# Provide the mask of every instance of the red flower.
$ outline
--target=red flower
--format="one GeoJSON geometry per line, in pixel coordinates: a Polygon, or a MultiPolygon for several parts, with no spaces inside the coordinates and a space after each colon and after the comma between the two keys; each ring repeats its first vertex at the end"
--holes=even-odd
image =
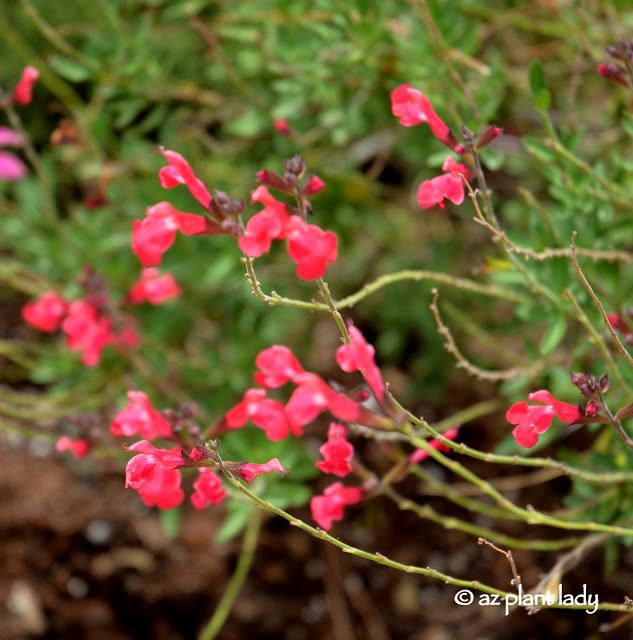
{"type": "Polygon", "coordinates": [[[116,415],[110,428],[112,434],[118,436],[130,436],[139,435],[147,439],[153,439],[158,437],[167,438],[171,437],[173,433],[172,425],[157,411],[153,408],[146,394],[140,391],[130,391],[126,394],[130,401],[127,407],[116,415]]]}
{"type": "Polygon", "coordinates": [[[144,266],[155,266],[161,263],[162,255],[173,245],[178,229],[185,235],[196,235],[206,233],[219,233],[219,225],[217,229],[203,216],[177,211],[169,202],[161,202],[147,209],[145,220],[134,220],[132,231],[132,249],[144,266]]]}
{"type": "Polygon", "coordinates": [[[222,481],[213,470],[206,468],[199,468],[199,477],[193,484],[194,492],[191,496],[191,501],[196,509],[202,509],[208,504],[215,505],[219,504],[226,496],[226,491],[222,486],[222,481]]]}
{"type": "Polygon", "coordinates": [[[152,477],[148,475],[147,465],[152,462],[169,469],[175,469],[185,466],[180,447],[177,447],[172,450],[166,450],[154,447],[151,443],[146,440],[141,440],[128,447],[123,447],[129,451],[141,452],[140,454],[131,459],[128,463],[126,471],[126,486],[134,486],[140,482],[146,482],[152,477]],[[151,458],[151,461],[139,461],[132,464],[135,459],[144,456],[151,458]]]}
{"type": "Polygon", "coordinates": [[[284,236],[288,241],[288,252],[292,260],[297,264],[296,273],[299,278],[306,280],[313,280],[322,277],[325,273],[328,264],[335,262],[337,258],[337,237],[332,231],[325,232],[319,227],[315,225],[308,225],[300,216],[291,216],[284,229],[284,236]]]}
{"type": "Polygon", "coordinates": [[[373,347],[367,343],[359,329],[356,328],[351,321],[348,321],[348,330],[351,340],[350,344],[340,346],[337,350],[336,355],[336,360],[341,369],[346,372],[361,371],[371,390],[378,402],[382,405],[384,400],[385,384],[380,371],[376,364],[374,359],[375,351],[373,347]]]}
{"type": "Polygon", "coordinates": [[[598,72],[603,76],[628,88],[630,85],[627,75],[627,69],[615,63],[603,63],[598,66],[598,72]]]}
{"type": "MultiPolygon", "coordinates": [[[[424,460],[430,456],[430,453],[424,449],[418,449],[409,456],[409,464],[416,464],[424,460]]],[[[450,446],[440,443],[438,440],[434,439],[429,442],[430,447],[442,452],[450,452],[450,446]]],[[[448,430],[441,435],[450,440],[454,440],[457,436],[459,432],[459,428],[454,428],[448,430]]]]}
{"type": "Polygon", "coordinates": [[[181,154],[159,147],[159,149],[170,165],[160,168],[159,175],[159,181],[164,188],[172,188],[180,184],[185,184],[191,193],[207,211],[209,208],[212,198],[206,187],[201,180],[196,177],[191,167],[181,154]]]}
{"type": "Polygon", "coordinates": [[[227,429],[237,429],[243,427],[249,419],[257,426],[264,429],[268,438],[272,441],[281,441],[290,434],[290,428],[284,407],[280,402],[265,398],[266,392],[260,389],[248,389],[245,394],[242,401],[227,413],[224,418],[224,423],[227,429]]]}
{"type": "Polygon", "coordinates": [[[302,196],[310,196],[314,195],[324,189],[326,185],[324,181],[316,175],[312,175],[305,184],[302,188],[300,192],[302,196]]]}
{"type": "Polygon", "coordinates": [[[276,118],[273,123],[274,130],[281,134],[289,136],[292,132],[292,128],[287,119],[283,118],[276,118]]]}
{"type": "Polygon", "coordinates": [[[331,473],[343,477],[352,471],[351,461],[354,453],[353,445],[346,440],[347,432],[345,425],[332,422],[329,427],[328,434],[328,440],[324,445],[320,447],[320,452],[323,456],[324,460],[315,463],[318,468],[325,473],[331,473]]]}
{"type": "Polygon", "coordinates": [[[296,376],[305,372],[297,359],[287,347],[279,345],[275,345],[259,353],[255,360],[255,364],[260,370],[254,374],[255,381],[261,386],[270,389],[276,388],[286,384],[289,380],[293,380],[296,376]]]}
{"type": "Polygon", "coordinates": [[[23,105],[28,105],[32,100],[32,95],[33,87],[39,76],[39,71],[32,66],[28,66],[23,69],[22,75],[12,94],[12,102],[23,105]]]}
{"type": "Polygon", "coordinates": [[[327,531],[331,529],[333,521],[341,521],[344,515],[344,506],[359,503],[363,498],[363,493],[361,488],[357,487],[344,487],[341,482],[336,482],[325,489],[323,495],[313,497],[310,501],[310,507],[313,518],[321,528],[327,531]]]}
{"type": "Polygon", "coordinates": [[[421,208],[429,208],[438,204],[442,209],[444,206],[444,198],[447,198],[457,205],[461,204],[464,199],[464,185],[462,176],[467,180],[471,177],[466,166],[458,163],[448,155],[442,167],[445,174],[421,183],[418,190],[418,202],[421,208]]]}
{"type": "Polygon", "coordinates": [[[352,400],[330,388],[325,381],[315,374],[309,373],[295,375],[294,382],[299,385],[292,394],[286,406],[286,413],[292,432],[298,436],[302,435],[302,427],[311,422],[323,411],[327,408],[333,416],[340,420],[347,421],[357,421],[361,416],[360,406],[352,400]]]}
{"type": "Polygon", "coordinates": [[[154,305],[159,305],[167,300],[180,295],[181,289],[171,274],[165,274],[159,277],[159,271],[155,268],[143,268],[140,280],[135,283],[128,291],[127,298],[130,303],[135,305],[144,303],[146,301],[154,305]]]}
{"type": "Polygon", "coordinates": [[[73,440],[69,436],[65,435],[60,437],[56,444],[55,448],[57,452],[69,451],[78,459],[84,458],[90,452],[90,444],[86,439],[80,438],[73,440]]]}
{"type": "Polygon", "coordinates": [[[281,237],[284,232],[284,227],[288,217],[287,208],[285,204],[275,199],[269,192],[265,186],[260,186],[251,194],[251,201],[264,204],[265,208],[250,218],[246,226],[245,233],[238,240],[238,245],[243,252],[250,257],[259,257],[270,250],[272,241],[281,237]]]}
{"type": "Polygon", "coordinates": [[[99,310],[92,304],[80,298],[69,305],[67,315],[60,326],[67,335],[67,344],[70,349],[82,351],[82,362],[88,366],[95,366],[99,363],[102,350],[114,341],[115,337],[112,332],[112,322],[109,316],[101,314],[99,310]]]}
{"type": "Polygon", "coordinates": [[[505,415],[509,423],[518,425],[513,431],[514,438],[521,447],[532,448],[538,441],[538,435],[548,430],[556,413],[552,406],[533,406],[524,401],[513,404],[505,415]]]}
{"type": "Polygon", "coordinates": [[[287,473],[290,469],[285,469],[277,458],[273,458],[269,462],[262,464],[247,463],[240,468],[238,472],[241,477],[248,482],[252,482],[255,478],[263,473],[271,473],[275,471],[282,473],[287,473]]]}
{"type": "Polygon", "coordinates": [[[577,406],[555,400],[548,390],[539,390],[528,395],[528,400],[537,402],[541,402],[554,408],[557,416],[561,421],[567,424],[571,424],[581,419],[582,415],[577,406]]]}
{"type": "Polygon", "coordinates": [[[181,474],[176,470],[169,469],[159,465],[154,468],[152,479],[138,487],[137,490],[144,503],[148,506],[155,506],[162,510],[171,509],[181,504],[184,499],[184,493],[180,487],[181,481],[181,474]]]}
{"type": "Polygon", "coordinates": [[[399,118],[399,122],[405,126],[414,126],[421,123],[428,123],[434,136],[458,154],[463,153],[464,149],[457,141],[454,135],[443,121],[437,116],[428,100],[423,93],[408,84],[404,84],[395,89],[391,94],[392,106],[392,113],[399,118]]]}
{"type": "Polygon", "coordinates": [[[53,332],[58,329],[61,322],[68,308],[68,303],[61,296],[54,292],[46,292],[38,297],[34,302],[29,302],[24,305],[22,309],[22,316],[25,321],[32,326],[46,332],[53,332]]]}

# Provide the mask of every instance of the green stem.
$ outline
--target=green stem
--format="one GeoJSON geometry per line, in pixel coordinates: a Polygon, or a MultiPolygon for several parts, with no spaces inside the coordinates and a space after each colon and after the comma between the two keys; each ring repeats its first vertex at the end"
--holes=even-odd
{"type": "Polygon", "coordinates": [[[212,616],[205,626],[199,636],[199,640],[214,640],[226,621],[244,583],[254,559],[262,518],[262,514],[257,507],[253,506],[245,530],[242,548],[236,568],[212,616]]]}
{"type": "Polygon", "coordinates": [[[322,296],[325,299],[327,306],[336,322],[342,335],[345,344],[350,344],[351,341],[345,323],[332,298],[327,283],[322,278],[318,278],[316,281],[322,296]]]}

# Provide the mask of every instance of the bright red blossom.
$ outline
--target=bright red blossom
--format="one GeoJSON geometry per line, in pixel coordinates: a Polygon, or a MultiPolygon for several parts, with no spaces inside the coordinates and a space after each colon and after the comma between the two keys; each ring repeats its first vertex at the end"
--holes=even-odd
{"type": "MultiPolygon", "coordinates": [[[[284,407],[280,402],[266,398],[266,392],[261,389],[248,389],[245,394],[242,401],[228,412],[224,418],[224,423],[227,429],[237,429],[243,427],[249,419],[257,426],[264,429],[268,438],[272,441],[280,441],[287,437],[291,431],[284,407]]],[[[294,435],[302,435],[293,427],[292,431],[294,435]]]]}
{"type": "Polygon", "coordinates": [[[171,509],[181,504],[184,499],[184,491],[180,488],[181,480],[181,475],[179,471],[166,468],[159,465],[154,468],[152,479],[138,487],[137,490],[144,503],[148,506],[155,506],[162,510],[171,509]]]}
{"type": "Polygon", "coordinates": [[[325,460],[315,462],[315,465],[325,473],[330,473],[343,477],[352,471],[351,461],[354,453],[353,445],[346,440],[347,432],[345,425],[334,423],[330,424],[328,432],[328,440],[319,450],[325,460]]]}
{"type": "Polygon", "coordinates": [[[323,495],[313,497],[310,501],[310,507],[313,518],[320,527],[328,532],[331,529],[333,521],[341,521],[344,515],[344,506],[361,502],[363,498],[363,492],[361,488],[357,487],[344,487],[341,482],[336,482],[325,489],[323,495]]]}
{"type": "Polygon", "coordinates": [[[464,150],[463,146],[458,143],[455,137],[446,124],[437,116],[430,103],[423,93],[415,89],[409,84],[404,84],[395,89],[391,94],[392,106],[392,113],[399,118],[400,124],[408,127],[424,123],[428,123],[434,136],[454,151],[461,154],[464,150]]]}
{"type": "Polygon", "coordinates": [[[160,169],[159,174],[159,181],[164,188],[172,188],[180,184],[185,184],[191,193],[206,210],[208,210],[212,199],[211,195],[201,180],[196,177],[191,167],[181,154],[159,147],[159,149],[169,163],[169,165],[160,169]]]}
{"type": "Polygon", "coordinates": [[[207,504],[216,505],[220,503],[226,496],[226,491],[222,486],[222,481],[213,470],[206,468],[198,468],[199,474],[197,481],[193,483],[194,492],[191,496],[191,501],[196,509],[203,509],[207,504]]]}
{"type": "Polygon", "coordinates": [[[582,416],[582,414],[578,407],[573,405],[555,400],[549,391],[545,390],[539,390],[528,395],[528,400],[543,403],[552,406],[555,410],[557,417],[563,422],[567,424],[571,424],[579,420],[582,416]]]}
{"type": "Polygon", "coordinates": [[[284,234],[288,241],[288,252],[292,260],[297,264],[296,273],[299,278],[306,280],[313,280],[322,277],[325,273],[328,264],[335,262],[337,258],[337,236],[331,231],[326,232],[316,225],[308,225],[301,217],[292,215],[285,227],[284,234]]]}
{"type": "Polygon", "coordinates": [[[273,458],[268,462],[263,464],[247,463],[240,468],[238,472],[241,477],[248,482],[252,482],[257,477],[263,473],[271,473],[277,471],[281,473],[287,473],[290,469],[285,469],[277,458],[273,458]]]}
{"type": "Polygon", "coordinates": [[[462,203],[464,199],[464,185],[462,177],[467,180],[471,177],[466,166],[456,162],[452,157],[448,156],[443,164],[442,169],[445,173],[430,180],[421,183],[418,190],[418,202],[421,208],[425,209],[437,205],[444,207],[444,198],[451,200],[454,204],[458,205],[462,203]]]}
{"type": "Polygon", "coordinates": [[[22,316],[25,321],[32,326],[46,332],[53,332],[58,329],[63,318],[68,308],[68,303],[61,296],[54,292],[46,292],[38,297],[34,302],[29,302],[24,305],[22,309],[22,316]]]}
{"type": "Polygon", "coordinates": [[[28,105],[32,100],[33,87],[39,76],[39,71],[32,66],[28,66],[23,69],[22,75],[12,94],[12,102],[23,105],[28,105]]]}
{"type": "Polygon", "coordinates": [[[255,381],[261,386],[270,389],[279,387],[294,379],[296,376],[305,372],[298,360],[287,347],[279,345],[275,345],[259,353],[255,360],[255,364],[260,370],[254,374],[255,381]]]}
{"type": "MultiPolygon", "coordinates": [[[[424,449],[418,449],[409,456],[409,464],[417,464],[429,457],[430,453],[424,449]]],[[[430,447],[441,452],[450,452],[450,447],[440,442],[439,440],[434,439],[429,442],[430,447]]],[[[459,428],[454,428],[448,430],[441,435],[450,440],[455,440],[455,439],[459,433],[459,428]]]]}
{"type": "Polygon", "coordinates": [[[70,451],[76,458],[81,459],[85,457],[90,452],[90,444],[86,439],[82,438],[72,439],[68,436],[64,435],[59,438],[54,449],[58,452],[70,451]]]}
{"type": "Polygon", "coordinates": [[[158,269],[154,268],[144,268],[141,274],[141,278],[129,289],[127,297],[128,301],[132,304],[140,304],[148,302],[154,305],[159,305],[167,300],[180,295],[181,289],[171,274],[159,275],[158,269]]]}
{"type": "Polygon", "coordinates": [[[243,252],[250,257],[259,257],[269,251],[273,240],[283,237],[284,228],[288,218],[287,208],[285,204],[275,199],[270,193],[266,187],[262,185],[253,191],[250,202],[257,202],[263,204],[265,208],[250,218],[246,225],[245,233],[238,240],[238,245],[243,252]]]}
{"type": "Polygon", "coordinates": [[[127,396],[130,401],[127,407],[116,415],[110,428],[112,434],[118,436],[128,436],[140,435],[145,439],[168,438],[173,434],[173,429],[170,423],[157,411],[153,408],[146,394],[140,391],[128,391],[127,396]]]}
{"type": "Polygon", "coordinates": [[[336,356],[337,363],[343,371],[348,372],[361,371],[371,390],[381,406],[384,400],[385,388],[385,384],[380,371],[375,362],[375,351],[373,347],[367,343],[360,330],[355,327],[351,321],[348,321],[348,331],[350,338],[350,344],[343,345],[337,349],[336,356]]]}
{"type": "Polygon", "coordinates": [[[67,345],[70,349],[82,351],[82,362],[88,366],[96,366],[100,361],[102,350],[108,345],[115,341],[115,337],[112,331],[112,321],[110,317],[102,313],[91,303],[80,298],[70,304],[66,317],[61,324],[61,328],[67,336],[67,345]]]}

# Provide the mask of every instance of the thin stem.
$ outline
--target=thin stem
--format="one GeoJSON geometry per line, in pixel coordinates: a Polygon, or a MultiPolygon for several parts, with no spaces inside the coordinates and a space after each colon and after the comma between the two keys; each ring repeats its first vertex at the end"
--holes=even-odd
{"type": "Polygon", "coordinates": [[[322,296],[325,299],[326,303],[340,330],[345,344],[350,344],[351,341],[344,321],[339,311],[337,310],[336,305],[331,296],[328,285],[322,278],[318,278],[316,281],[322,296]]]}
{"type": "Polygon", "coordinates": [[[226,621],[237,598],[252,565],[257,545],[262,519],[262,513],[254,504],[246,524],[242,547],[236,568],[212,616],[205,626],[199,636],[199,640],[214,640],[226,621]]]}

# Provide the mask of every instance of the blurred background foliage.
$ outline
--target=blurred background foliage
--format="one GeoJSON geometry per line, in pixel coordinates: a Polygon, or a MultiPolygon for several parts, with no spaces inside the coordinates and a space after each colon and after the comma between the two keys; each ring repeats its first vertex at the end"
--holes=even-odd
{"type": "MultiPolygon", "coordinates": [[[[290,346],[308,369],[343,380],[334,363],[337,328],[328,316],[279,306],[271,309],[250,295],[235,240],[227,237],[180,237],[161,263],[183,286],[183,296],[163,306],[135,310],[143,336],[141,350],[123,357],[109,350],[98,367],[90,370],[55,337],[43,336],[20,321],[20,304],[49,288],[77,296],[76,278],[87,263],[107,278],[114,299],[122,299],[141,269],[130,249],[130,226],[151,205],[165,199],[182,210],[201,213],[184,187],[165,192],[156,177],[164,162],[157,145],[181,152],[207,185],[247,201],[258,169],[281,170],[282,159],[301,152],[311,171],[324,179],[328,188],[313,198],[316,223],[339,234],[339,259],[326,275],[335,299],[349,295],[380,275],[403,269],[423,269],[500,285],[527,298],[520,306],[440,284],[440,308],[464,354],[486,370],[539,364],[540,374],[506,381],[501,391],[514,401],[542,385],[572,403],[577,395],[567,380],[570,368],[605,372],[603,356],[562,294],[569,287],[601,335],[605,329],[566,257],[524,264],[552,295],[536,296],[482,227],[472,221],[472,204],[421,212],[416,202],[417,184],[436,175],[447,152],[425,126],[404,129],[391,114],[389,92],[406,82],[425,92],[439,115],[457,132],[462,124],[479,131],[494,122],[506,133],[482,154],[498,217],[514,242],[538,250],[569,245],[572,230],[577,230],[579,247],[631,249],[631,94],[595,73],[607,45],[632,32],[633,14],[628,2],[403,1],[264,0],[257,3],[202,0],[109,0],[53,2],[20,0],[4,6],[0,16],[1,85],[9,92],[27,63],[41,71],[33,103],[18,112],[39,154],[42,170],[18,184],[0,184],[0,280],[3,314],[3,395],[0,412],[8,422],[54,420],[73,411],[105,408],[105,419],[123,405],[126,389],[148,391],[159,409],[193,397],[202,404],[204,420],[216,421],[252,383],[254,355],[275,342],[290,346]],[[108,201],[97,208],[86,207],[86,198],[102,187],[108,201]],[[274,131],[273,122],[285,117],[293,130],[288,137],[274,131]],[[51,145],[51,136],[64,137],[64,144],[51,145]]],[[[377,348],[377,359],[400,400],[432,420],[496,394],[495,385],[467,377],[446,352],[429,309],[431,281],[404,281],[382,288],[347,312],[377,348]]],[[[582,263],[608,311],[622,311],[633,297],[630,262],[586,261],[582,263]]],[[[314,285],[297,280],[283,248],[277,248],[255,263],[264,291],[302,299],[316,297],[314,285]]],[[[611,393],[624,401],[631,391],[617,388],[611,393]]],[[[625,381],[633,380],[627,366],[620,367],[625,381]]]]}

